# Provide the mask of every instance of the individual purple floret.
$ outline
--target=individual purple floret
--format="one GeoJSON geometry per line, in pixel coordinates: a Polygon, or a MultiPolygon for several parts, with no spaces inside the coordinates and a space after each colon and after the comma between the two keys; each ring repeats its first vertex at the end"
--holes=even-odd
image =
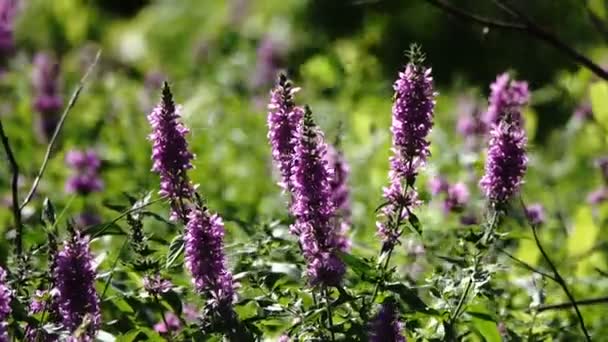
{"type": "Polygon", "coordinates": [[[0,59],[5,59],[9,56],[13,54],[15,49],[14,32],[14,21],[17,10],[17,0],[0,0],[0,59]]]}
{"type": "Polygon", "coordinates": [[[444,208],[445,212],[458,212],[462,210],[465,206],[469,200],[470,194],[468,188],[463,182],[459,182],[449,186],[446,193],[446,198],[444,202],[444,208]]]}
{"type": "Polygon", "coordinates": [[[521,125],[523,121],[522,112],[522,107],[526,105],[530,99],[530,95],[527,82],[521,81],[511,80],[508,73],[503,73],[497,77],[496,81],[490,86],[491,92],[489,99],[489,105],[487,110],[482,119],[488,127],[498,124],[500,120],[507,119],[511,122],[521,125]]]}
{"type": "Polygon", "coordinates": [[[593,117],[593,112],[591,104],[588,102],[584,102],[582,103],[576,107],[573,113],[573,117],[581,121],[585,121],[593,117]]]}
{"type": "Polygon", "coordinates": [[[181,323],[178,317],[172,312],[168,312],[163,315],[165,315],[164,319],[155,324],[153,328],[155,331],[161,334],[167,334],[167,333],[179,331],[182,327],[181,323]],[[165,323],[166,320],[166,325],[165,323]]]}
{"type": "Polygon", "coordinates": [[[56,295],[54,299],[57,306],[61,324],[72,333],[85,324],[84,334],[89,337],[94,337],[101,324],[101,319],[99,298],[95,288],[95,282],[96,274],[94,269],[93,260],[89,247],[89,239],[76,231],[71,239],[66,242],[62,250],[57,253],[55,260],[55,267],[53,273],[56,295]]]}
{"type": "Polygon", "coordinates": [[[298,130],[298,141],[296,146],[292,172],[293,202],[291,209],[296,221],[290,229],[300,237],[300,242],[303,252],[308,264],[307,273],[312,285],[335,286],[340,283],[345,272],[345,266],[336,254],[339,249],[339,236],[336,225],[332,223],[335,213],[335,206],[332,199],[331,186],[331,173],[326,159],[327,147],[323,140],[323,135],[315,124],[308,107],[305,112],[303,121],[298,130]]]}
{"type": "Polygon", "coordinates": [[[185,243],[185,264],[192,276],[194,285],[198,291],[207,293],[215,300],[217,304],[224,306],[231,306],[234,295],[234,288],[232,275],[227,268],[223,246],[224,228],[222,219],[216,214],[209,213],[206,209],[196,208],[189,211],[188,220],[186,227],[184,239],[185,243]]]}
{"type": "Polygon", "coordinates": [[[283,335],[278,338],[277,342],[290,342],[290,339],[288,335],[283,335]]]}
{"type": "Polygon", "coordinates": [[[165,81],[162,92],[162,98],[159,104],[148,116],[148,120],[152,128],[152,132],[148,137],[152,144],[152,155],[153,165],[152,170],[160,175],[160,189],[159,194],[163,197],[170,199],[172,207],[171,219],[180,218],[185,221],[186,210],[182,205],[183,199],[190,198],[193,194],[194,190],[186,171],[193,168],[192,162],[194,155],[189,151],[185,136],[189,131],[180,121],[179,107],[175,106],[169,86],[165,81]]]}
{"type": "Polygon", "coordinates": [[[433,79],[431,75],[431,69],[420,64],[421,60],[415,60],[420,53],[414,50],[411,62],[407,64],[404,71],[399,73],[399,77],[393,87],[395,91],[394,101],[392,109],[392,122],[391,131],[393,135],[389,171],[390,185],[384,189],[384,198],[386,202],[381,211],[382,219],[377,222],[378,232],[383,242],[385,248],[392,248],[397,241],[400,234],[398,225],[409,215],[412,208],[419,203],[417,193],[413,186],[418,171],[426,162],[427,158],[430,154],[428,136],[433,126],[433,114],[436,94],[433,89],[433,79]]]}
{"type": "Polygon", "coordinates": [[[96,152],[92,150],[83,151],[77,150],[72,150],[67,153],[66,158],[66,164],[73,169],[73,173],[66,182],[65,187],[65,191],[68,193],[76,193],[84,195],[103,190],[103,182],[98,174],[98,170],[101,164],[101,162],[96,152]]]}
{"type": "Polygon", "coordinates": [[[405,342],[406,338],[402,335],[403,325],[399,320],[399,315],[394,304],[389,302],[383,304],[379,313],[375,320],[371,324],[371,332],[369,340],[371,342],[405,342]]]}
{"type": "Polygon", "coordinates": [[[527,206],[526,205],[525,212],[526,216],[529,221],[532,225],[537,226],[541,225],[545,222],[546,218],[545,211],[543,205],[539,203],[535,203],[527,206]]]}
{"type": "Polygon", "coordinates": [[[328,144],[327,149],[326,157],[328,164],[328,168],[333,171],[333,175],[330,181],[331,196],[335,209],[335,224],[339,226],[337,233],[339,249],[345,251],[350,250],[351,242],[347,235],[351,225],[351,212],[348,179],[350,171],[349,165],[341,151],[328,144]]]}
{"type": "Polygon", "coordinates": [[[7,282],[6,275],[7,277],[6,271],[0,267],[0,342],[9,342],[8,327],[8,319],[11,313],[11,300],[12,296],[11,291],[6,282],[7,282]]]}
{"type": "Polygon", "coordinates": [[[527,168],[528,159],[526,153],[526,146],[527,140],[524,129],[515,124],[502,121],[499,124],[494,126],[491,133],[485,168],[485,174],[481,179],[480,184],[487,198],[492,202],[496,204],[508,201],[512,196],[518,192],[523,182],[523,178],[527,168]]]}
{"type": "Polygon", "coordinates": [[[277,85],[271,92],[271,96],[267,120],[268,128],[268,138],[271,144],[273,160],[281,175],[281,181],[279,185],[284,189],[291,192],[291,177],[294,151],[297,140],[296,136],[298,127],[303,117],[303,109],[295,105],[293,97],[300,88],[294,88],[292,84],[283,73],[279,77],[277,85]]]}
{"type": "Polygon", "coordinates": [[[597,205],[604,202],[608,200],[608,188],[604,187],[601,187],[597,189],[588,194],[587,198],[587,202],[593,205],[597,205]]]}

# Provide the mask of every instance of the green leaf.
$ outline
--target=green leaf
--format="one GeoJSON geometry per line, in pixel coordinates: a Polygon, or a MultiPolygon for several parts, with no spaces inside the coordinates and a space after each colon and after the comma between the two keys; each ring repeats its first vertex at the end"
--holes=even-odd
{"type": "Polygon", "coordinates": [[[429,308],[424,302],[417,294],[415,291],[406,286],[402,283],[395,283],[391,284],[387,284],[386,289],[398,295],[404,303],[405,302],[411,308],[417,311],[425,312],[429,313],[429,308]]]}
{"type": "Polygon", "coordinates": [[[375,279],[378,277],[378,273],[374,266],[371,265],[367,262],[359,257],[347,253],[339,252],[339,255],[349,268],[359,275],[368,279],[375,279]]]}
{"type": "Polygon", "coordinates": [[[599,227],[594,223],[591,209],[587,206],[581,206],[575,211],[573,233],[569,236],[567,244],[568,256],[579,256],[584,254],[593,248],[598,239],[600,231],[599,227]]]}
{"type": "Polygon", "coordinates": [[[497,324],[495,321],[488,319],[491,316],[485,315],[472,315],[471,323],[472,323],[475,329],[487,342],[501,342],[502,340],[501,336],[498,330],[497,324]]]}
{"type": "Polygon", "coordinates": [[[607,16],[606,5],[605,0],[588,0],[587,5],[592,12],[594,14],[598,17],[603,20],[606,20],[607,16]]]}
{"type": "Polygon", "coordinates": [[[42,216],[41,218],[46,227],[52,227],[56,222],[56,214],[54,206],[48,197],[44,199],[43,205],[42,216]]]}
{"type": "Polygon", "coordinates": [[[608,129],[608,83],[603,81],[601,82],[597,82],[591,85],[590,90],[590,95],[593,113],[595,118],[603,127],[608,129]]]}
{"type": "Polygon", "coordinates": [[[422,236],[422,226],[420,221],[416,215],[412,213],[409,213],[408,218],[408,220],[410,224],[413,229],[418,235],[422,236]]]}
{"type": "Polygon", "coordinates": [[[162,297],[164,301],[168,303],[173,310],[176,315],[179,316],[182,314],[182,302],[180,297],[175,291],[171,290],[165,293],[162,293],[162,297]]]}
{"type": "Polygon", "coordinates": [[[115,336],[103,330],[101,330],[97,333],[96,338],[97,341],[106,342],[115,342],[116,340],[115,336]]]}
{"type": "Polygon", "coordinates": [[[166,268],[171,268],[172,266],[181,255],[183,253],[184,249],[184,243],[182,235],[177,235],[171,242],[169,247],[169,251],[167,255],[166,264],[166,268]]]}
{"type": "Polygon", "coordinates": [[[131,330],[124,334],[122,334],[116,338],[116,342],[131,342],[135,341],[141,332],[139,329],[133,329],[135,330],[131,330]]]}

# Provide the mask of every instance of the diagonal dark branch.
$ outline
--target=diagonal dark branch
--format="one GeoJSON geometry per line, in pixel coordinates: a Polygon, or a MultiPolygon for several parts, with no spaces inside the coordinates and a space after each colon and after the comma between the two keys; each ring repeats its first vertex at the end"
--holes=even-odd
{"type": "Polygon", "coordinates": [[[96,55],[94,60],[88,68],[86,72],[79,82],[62,114],[47,148],[43,161],[35,179],[27,195],[19,208],[21,210],[29,203],[35,194],[38,186],[46,169],[49,160],[55,143],[66,119],[71,110],[74,106],[84,86],[86,80],[96,65],[101,54],[101,50],[99,50],[96,55]]]}
{"type": "Polygon", "coordinates": [[[10,165],[12,177],[11,183],[12,195],[12,209],[16,232],[15,239],[16,253],[19,257],[22,252],[22,233],[23,227],[21,215],[21,210],[19,207],[18,190],[19,167],[16,160],[3,126],[1,119],[0,121],[0,137],[10,165]]]}
{"type": "MultiPolygon", "coordinates": [[[[573,304],[572,302],[565,302],[563,303],[551,304],[541,305],[535,308],[530,308],[530,310],[534,310],[540,312],[551,310],[568,309],[572,308],[573,304]]],[[[603,304],[608,303],[608,296],[604,296],[606,297],[602,297],[586,299],[576,301],[576,305],[582,306],[583,305],[588,305],[603,304]]]]}
{"type": "Polygon", "coordinates": [[[576,50],[551,32],[539,26],[529,17],[519,10],[508,4],[503,1],[495,0],[501,9],[519,21],[517,22],[506,22],[484,17],[470,12],[457,7],[444,0],[426,0],[427,2],[444,11],[466,20],[489,27],[517,31],[525,33],[538,39],[553,47],[581,65],[585,67],[604,80],[608,80],[608,71],[604,69],[586,56],[576,50]]]}
{"type": "MultiPolygon", "coordinates": [[[[586,328],[583,317],[580,311],[576,300],[568,287],[568,285],[559,272],[559,271],[553,262],[550,258],[542,245],[538,236],[537,230],[537,226],[532,223],[529,218],[527,221],[532,230],[535,242],[537,246],[543,257],[551,269],[553,274],[555,278],[556,283],[560,286],[568,298],[577,315],[581,328],[587,341],[590,342],[591,340],[590,336],[586,328]]],[[[520,203],[523,210],[526,208],[525,204],[522,198],[520,196],[520,203]]]]}

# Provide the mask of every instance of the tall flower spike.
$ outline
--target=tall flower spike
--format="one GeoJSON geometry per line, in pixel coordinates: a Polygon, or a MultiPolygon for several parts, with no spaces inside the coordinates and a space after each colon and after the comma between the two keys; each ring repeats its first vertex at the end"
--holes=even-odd
{"type": "Polygon", "coordinates": [[[351,216],[350,197],[348,183],[348,179],[350,172],[350,168],[342,152],[333,146],[328,145],[326,157],[329,169],[333,171],[333,175],[330,181],[331,196],[335,209],[335,223],[339,228],[337,232],[339,241],[338,244],[341,251],[346,251],[350,248],[351,242],[347,235],[351,225],[351,216]]]}
{"type": "Polygon", "coordinates": [[[398,313],[393,303],[389,302],[384,302],[378,315],[371,325],[372,332],[369,341],[372,342],[405,342],[406,340],[402,334],[403,326],[399,320],[398,313]]]}
{"type": "Polygon", "coordinates": [[[10,302],[11,304],[11,291],[6,283],[6,271],[0,267],[0,342],[9,342],[8,327],[8,323],[7,321],[10,315],[11,311],[10,302]]]}
{"type": "Polygon", "coordinates": [[[530,98],[530,95],[527,82],[521,81],[511,80],[508,73],[503,73],[497,77],[496,81],[490,86],[491,92],[489,99],[489,105],[486,112],[483,116],[483,120],[488,127],[498,124],[500,120],[504,119],[521,124],[523,119],[521,112],[523,106],[527,104],[530,98]]]}
{"type": "Polygon", "coordinates": [[[485,174],[481,179],[480,184],[486,196],[492,203],[497,204],[508,201],[511,197],[519,191],[527,166],[528,159],[526,153],[526,146],[527,140],[524,129],[520,127],[517,123],[510,123],[503,121],[495,125],[490,133],[491,134],[485,167],[485,174]]]}
{"type": "Polygon", "coordinates": [[[4,59],[13,53],[15,49],[14,34],[14,20],[17,10],[17,0],[0,0],[0,59],[4,59]]]}
{"type": "Polygon", "coordinates": [[[392,122],[391,131],[393,135],[389,171],[390,185],[384,189],[384,196],[386,203],[381,213],[385,220],[377,222],[378,232],[385,246],[389,248],[395,244],[399,234],[396,226],[399,221],[407,216],[411,208],[419,203],[416,192],[413,186],[419,168],[423,166],[430,154],[429,147],[430,143],[427,139],[433,124],[433,114],[436,94],[433,89],[433,81],[430,68],[426,68],[421,64],[424,57],[417,47],[413,46],[410,56],[411,62],[407,64],[404,71],[399,73],[399,77],[393,87],[395,91],[392,113],[392,122]]]}
{"type": "Polygon", "coordinates": [[[277,85],[271,92],[271,96],[267,120],[268,126],[268,138],[270,142],[272,150],[272,156],[276,166],[279,170],[281,175],[281,181],[279,184],[282,188],[291,192],[291,178],[294,150],[297,140],[296,136],[298,127],[303,117],[303,109],[295,105],[293,96],[299,89],[294,87],[284,74],[280,74],[277,85]]]}
{"type": "Polygon", "coordinates": [[[148,120],[152,128],[152,133],[148,136],[152,144],[152,155],[153,165],[152,170],[160,175],[160,195],[170,199],[172,207],[171,217],[174,221],[178,218],[185,219],[187,213],[183,205],[183,200],[191,197],[195,189],[187,177],[187,170],[194,168],[192,162],[194,155],[189,151],[185,136],[189,131],[180,121],[180,108],[175,104],[168,84],[165,81],[162,92],[162,98],[159,104],[148,116],[148,120]]]}
{"type": "Polygon", "coordinates": [[[223,247],[224,227],[222,219],[216,214],[210,214],[206,208],[195,208],[189,211],[185,234],[185,265],[193,277],[193,283],[198,291],[209,293],[218,305],[226,306],[231,305],[234,295],[234,289],[232,275],[227,269],[223,247]]]}
{"type": "Polygon", "coordinates": [[[63,326],[71,332],[76,331],[84,322],[86,326],[85,334],[89,337],[94,337],[101,324],[101,319],[99,298],[95,288],[95,279],[96,275],[93,264],[93,259],[89,247],[89,239],[77,231],[70,240],[66,242],[62,250],[58,252],[55,260],[54,279],[57,294],[54,298],[57,305],[63,326]]]}
{"type": "Polygon", "coordinates": [[[332,223],[335,213],[335,206],[333,202],[330,184],[331,180],[331,171],[328,167],[326,157],[327,148],[323,140],[323,136],[315,124],[308,106],[305,111],[303,122],[298,129],[298,139],[295,151],[292,174],[293,198],[292,213],[295,218],[295,222],[292,226],[292,231],[299,235],[304,256],[308,262],[307,273],[312,285],[334,286],[340,283],[345,272],[345,266],[336,253],[339,249],[339,236],[336,225],[332,223]]]}
{"type": "Polygon", "coordinates": [[[59,64],[52,55],[45,53],[37,53],[34,59],[33,66],[32,82],[35,93],[35,97],[33,106],[39,116],[36,119],[37,130],[41,141],[49,141],[54,132],[59,120],[59,113],[63,105],[63,100],[60,92],[59,77],[60,73],[59,64]]]}

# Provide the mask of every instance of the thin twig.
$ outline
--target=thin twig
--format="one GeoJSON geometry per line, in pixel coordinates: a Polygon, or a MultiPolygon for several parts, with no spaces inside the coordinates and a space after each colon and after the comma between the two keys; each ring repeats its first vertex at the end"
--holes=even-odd
{"type": "Polygon", "coordinates": [[[78,84],[61,116],[49,143],[43,160],[39,170],[30,190],[19,208],[22,209],[29,203],[35,194],[42,177],[45,171],[56,141],[67,117],[71,110],[74,106],[80,94],[89,75],[94,69],[98,61],[101,54],[101,49],[96,54],[95,58],[78,84]]]}
{"type": "MultiPolygon", "coordinates": [[[[587,341],[591,341],[590,336],[586,328],[583,317],[579,309],[576,301],[574,297],[568,287],[565,281],[559,272],[557,268],[548,255],[541,243],[537,233],[537,227],[528,219],[527,221],[530,226],[532,230],[535,242],[537,246],[543,257],[548,264],[552,271],[554,275],[556,283],[560,286],[568,298],[570,302],[574,308],[580,324],[582,330],[587,341]]],[[[520,198],[520,202],[523,209],[525,210],[526,206],[521,197],[520,198]]]]}
{"type": "Polygon", "coordinates": [[[160,302],[158,295],[155,294],[154,297],[155,301],[158,306],[160,310],[162,320],[165,325],[168,337],[168,340],[171,341],[172,339],[172,330],[167,321],[166,318],[163,305],[160,302]]]}
{"type": "Polygon", "coordinates": [[[499,248],[498,250],[523,267],[531,271],[549,279],[556,281],[555,277],[543,271],[537,269],[525,262],[517,258],[505,250],[499,248]]]}
{"type": "MultiPolygon", "coordinates": [[[[530,308],[530,310],[534,310],[540,312],[551,310],[562,309],[568,309],[573,307],[573,302],[565,302],[563,303],[551,304],[541,305],[537,307],[530,308]]],[[[576,305],[591,305],[608,303],[608,296],[604,296],[606,297],[602,297],[586,299],[575,301],[576,305]]]]}
{"type": "Polygon", "coordinates": [[[456,320],[457,319],[462,308],[464,304],[465,299],[468,297],[469,292],[472,285],[473,281],[470,277],[469,280],[462,295],[452,316],[450,319],[452,326],[456,320]]]}
{"type": "Polygon", "coordinates": [[[608,80],[608,71],[604,69],[590,59],[573,48],[559,38],[554,34],[546,30],[538,25],[522,12],[503,1],[496,1],[504,11],[517,18],[520,22],[506,22],[480,16],[452,5],[448,2],[444,0],[426,0],[427,2],[444,11],[466,20],[485,26],[495,28],[512,30],[526,33],[552,46],[575,61],[588,69],[604,80],[608,80]]]}
{"type": "Polygon", "coordinates": [[[18,257],[22,255],[22,235],[23,227],[21,214],[21,210],[19,206],[18,193],[18,189],[19,167],[6,134],[1,119],[0,122],[0,137],[10,165],[12,176],[11,184],[12,194],[12,209],[16,232],[15,239],[16,249],[16,253],[18,257]]]}

